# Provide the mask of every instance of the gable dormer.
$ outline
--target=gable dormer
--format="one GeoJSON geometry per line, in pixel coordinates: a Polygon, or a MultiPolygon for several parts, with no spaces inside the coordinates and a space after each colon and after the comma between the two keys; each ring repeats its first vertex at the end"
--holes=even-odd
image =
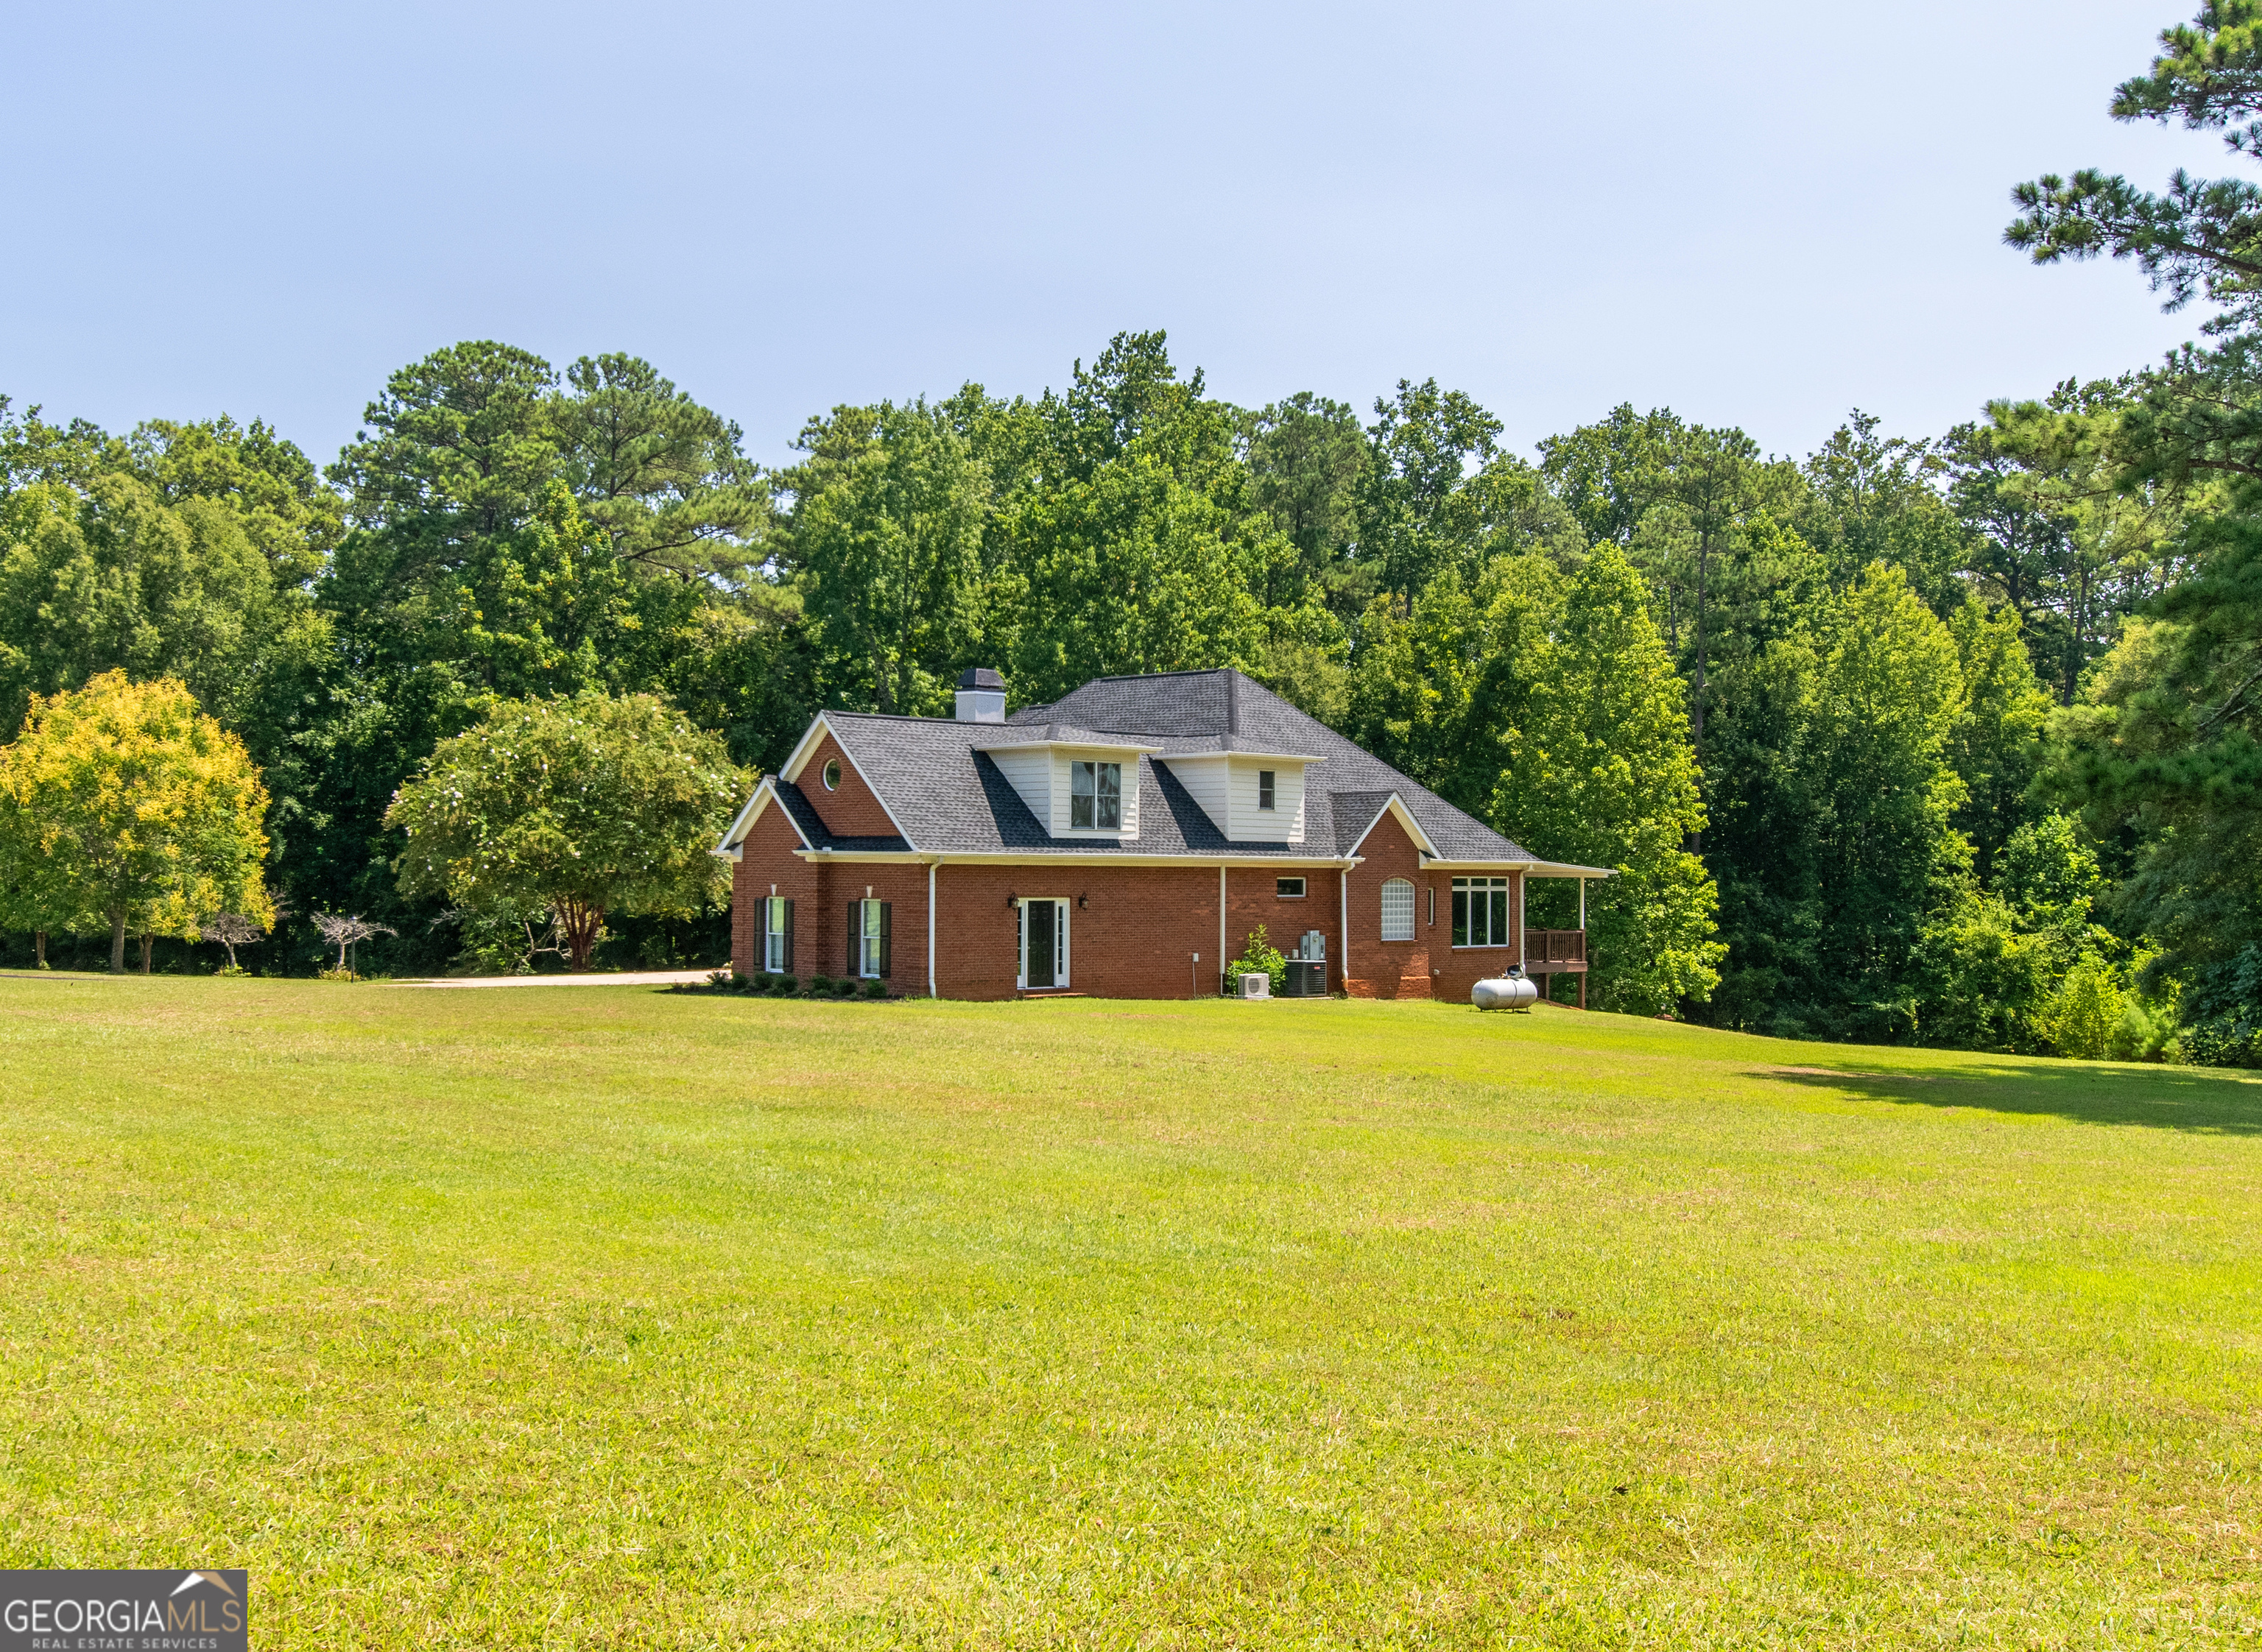
{"type": "Polygon", "coordinates": [[[1051,724],[1009,727],[971,748],[988,756],[1051,837],[1127,842],[1139,837],[1139,760],[1159,748],[1091,731],[1051,724]]]}
{"type": "Polygon", "coordinates": [[[1302,844],[1305,835],[1306,770],[1325,759],[1311,755],[1228,750],[1171,754],[1162,759],[1228,842],[1302,844]]]}

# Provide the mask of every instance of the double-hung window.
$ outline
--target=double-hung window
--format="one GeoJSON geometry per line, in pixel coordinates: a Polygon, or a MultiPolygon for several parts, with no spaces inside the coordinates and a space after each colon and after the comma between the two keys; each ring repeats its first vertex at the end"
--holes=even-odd
{"type": "Polygon", "coordinates": [[[891,972],[890,903],[882,900],[867,899],[848,902],[848,955],[854,977],[872,980],[885,979],[891,972]]]}
{"type": "Polygon", "coordinates": [[[1504,946],[1513,944],[1509,925],[1509,880],[1506,877],[1487,878],[1454,878],[1452,896],[1452,945],[1455,947],[1504,946]]]}
{"type": "Polygon", "coordinates": [[[1121,830],[1121,765],[1093,761],[1075,761],[1070,764],[1070,824],[1071,830],[1121,830]]]}
{"type": "Polygon", "coordinates": [[[793,972],[792,945],[792,901],[774,896],[763,898],[760,914],[760,968],[767,973],[783,974],[793,972]]]}
{"type": "Polygon", "coordinates": [[[1276,809],[1276,771],[1259,771],[1257,778],[1257,807],[1259,810],[1271,811],[1276,809]]]}

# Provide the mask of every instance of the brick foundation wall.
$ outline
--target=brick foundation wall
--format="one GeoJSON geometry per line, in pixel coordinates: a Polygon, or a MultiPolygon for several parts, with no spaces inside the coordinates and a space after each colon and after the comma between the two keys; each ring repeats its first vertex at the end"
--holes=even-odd
{"type": "MultiPolygon", "coordinates": [[[[1433,996],[1467,1004],[1472,988],[1478,980],[1498,975],[1520,956],[1516,946],[1453,949],[1451,945],[1451,874],[1432,874],[1431,880],[1436,887],[1438,918],[1432,956],[1433,973],[1431,982],[1433,996]]],[[[1509,876],[1509,935],[1521,935],[1524,878],[1520,874],[1509,876]]]]}
{"type": "MultiPolygon", "coordinates": [[[[1338,871],[1334,868],[1280,869],[1242,866],[1228,870],[1227,947],[1217,968],[1212,972],[1214,991],[1221,980],[1223,964],[1243,954],[1250,933],[1260,923],[1266,927],[1270,944],[1285,954],[1293,954],[1305,930],[1317,928],[1325,934],[1329,992],[1340,992],[1342,946],[1338,871]],[[1276,880],[1283,876],[1304,878],[1307,894],[1301,899],[1279,897],[1276,880]]],[[[1205,949],[1205,967],[1216,947],[1213,930],[1210,947],[1205,949]]],[[[1214,922],[1215,871],[1210,873],[1213,886],[1212,913],[1214,922]]]]}
{"type": "Polygon", "coordinates": [[[937,871],[937,952],[940,992],[953,998],[994,999],[1017,995],[1019,915],[1007,905],[1009,895],[1069,901],[1069,991],[1098,996],[1173,998],[1208,995],[1216,992],[1217,876],[1215,866],[1122,867],[1081,866],[944,866],[937,871]]]}
{"type": "Polygon", "coordinates": [[[744,839],[733,877],[732,953],[734,969],[742,973],[758,973],[762,959],[755,930],[760,899],[773,894],[795,901],[793,973],[803,979],[819,973],[837,978],[849,968],[848,902],[869,897],[890,902],[890,950],[888,985],[897,993],[926,993],[926,867],[918,865],[860,863],[812,864],[796,855],[801,841],[781,806],[772,804],[744,839]]]}
{"type": "Polygon", "coordinates": [[[1362,864],[1349,872],[1350,932],[1349,993],[1355,997],[1419,998],[1432,995],[1432,951],[1444,952],[1450,938],[1450,907],[1438,912],[1436,924],[1430,923],[1428,889],[1438,881],[1422,872],[1418,849],[1394,815],[1386,812],[1359,847],[1362,864]],[[1382,884],[1400,877],[1416,885],[1415,939],[1408,942],[1386,942],[1380,939],[1382,884]]]}
{"type": "MultiPolygon", "coordinates": [[[[1416,845],[1394,816],[1386,814],[1360,847],[1362,864],[1350,872],[1351,965],[1350,995],[1377,998],[1434,997],[1466,1003],[1477,980],[1496,975],[1519,958],[1515,946],[1455,949],[1452,945],[1452,873],[1424,871],[1416,845]],[[1416,885],[1416,933],[1412,942],[1387,943],[1380,940],[1382,884],[1391,878],[1403,878],[1416,885]]],[[[1509,875],[1509,933],[1521,934],[1524,895],[1523,875],[1509,875]]]]}

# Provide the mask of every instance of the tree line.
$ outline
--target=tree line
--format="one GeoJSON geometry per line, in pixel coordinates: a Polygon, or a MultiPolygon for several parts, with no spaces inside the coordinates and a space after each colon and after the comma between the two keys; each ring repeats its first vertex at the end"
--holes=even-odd
{"type": "MultiPolygon", "coordinates": [[[[2071,1053],[2262,1061],[2262,521],[2256,190],[2179,178],[2165,196],[2086,172],[2021,186],[2009,240],[2041,262],[2105,254],[2135,259],[2172,302],[2211,301],[2203,339],[2160,365],[2002,403],[1936,436],[1890,435],[1859,411],[1805,457],[1770,456],[1739,428],[1625,406],[1515,455],[1487,408],[1433,380],[1401,380],[1362,411],[1315,392],[1236,407],[1172,361],[1163,333],[1122,333],[1054,391],[838,406],[807,421],[784,467],[750,463],[738,428],[630,356],[586,356],[564,368],[492,341],[452,345],[394,373],[327,468],[263,423],[148,421],[123,436],[0,405],[0,729],[106,672],[183,684],[257,771],[267,888],[286,913],[269,966],[312,967],[312,914],[352,910],[399,932],[374,943],[396,967],[522,965],[545,921],[563,952],[659,964],[718,952],[722,922],[676,899],[601,923],[522,893],[507,920],[473,914],[407,858],[400,794],[446,743],[537,705],[641,697],[719,742],[702,765],[774,766],[819,706],[946,715],[959,669],[991,664],[1030,705],[1103,674],[1235,665],[1453,801],[1549,856],[1625,869],[1589,893],[1599,1003],[1771,1032],[2071,1053]]],[[[2235,128],[2262,95],[2244,25],[2208,11],[2115,96],[2115,117],[2235,128]]],[[[1568,922],[1568,890],[1538,885],[1532,922],[1568,922]]]]}

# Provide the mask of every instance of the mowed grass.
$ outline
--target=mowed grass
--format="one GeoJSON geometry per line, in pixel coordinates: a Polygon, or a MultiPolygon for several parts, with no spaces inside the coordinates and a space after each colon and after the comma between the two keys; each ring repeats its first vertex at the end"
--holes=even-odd
{"type": "Polygon", "coordinates": [[[252,1572],[255,1646],[2070,1646],[2229,1644],[2262,1631],[2262,1085],[2233,1074],[1805,1045],[1560,1009],[1517,1018],[1421,1004],[804,1004],[592,988],[457,992],[247,980],[0,980],[0,1562],[14,1566],[231,1565],[252,1572]]]}

